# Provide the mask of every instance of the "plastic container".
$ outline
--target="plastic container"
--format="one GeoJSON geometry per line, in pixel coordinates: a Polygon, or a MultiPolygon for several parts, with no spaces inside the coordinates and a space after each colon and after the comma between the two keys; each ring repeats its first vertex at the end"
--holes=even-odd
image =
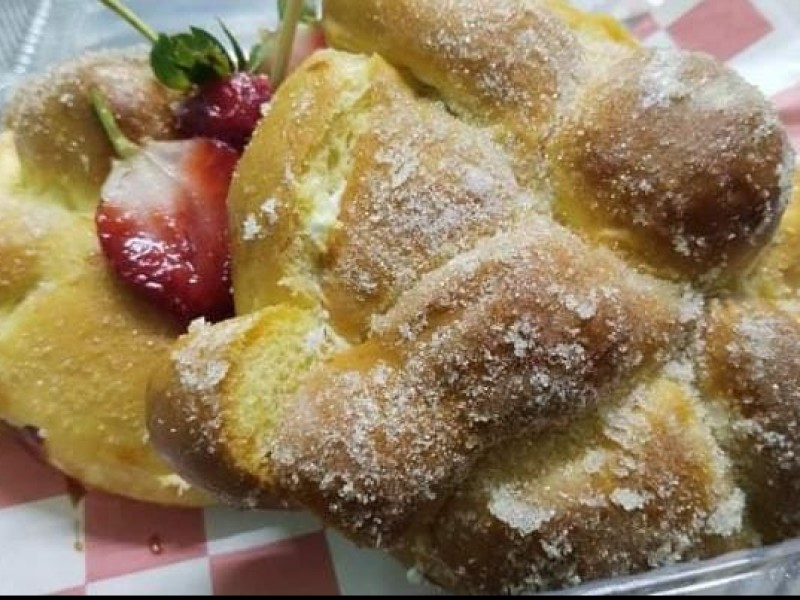
{"type": "MultiPolygon", "coordinates": [[[[10,91],[26,74],[38,72],[50,65],[91,49],[131,46],[142,42],[144,38],[95,0],[0,0],[0,106],[10,91]]],[[[144,0],[130,0],[127,4],[159,30],[174,31],[184,29],[190,24],[205,28],[220,34],[217,18],[221,18],[243,43],[250,44],[256,40],[259,28],[274,25],[277,20],[276,0],[144,0]]]]}

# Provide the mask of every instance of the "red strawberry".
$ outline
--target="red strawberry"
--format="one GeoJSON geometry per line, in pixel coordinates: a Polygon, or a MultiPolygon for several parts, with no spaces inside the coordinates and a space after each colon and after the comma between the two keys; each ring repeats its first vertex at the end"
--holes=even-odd
{"type": "Polygon", "coordinates": [[[195,93],[180,104],[177,110],[178,131],[187,137],[206,137],[223,141],[240,151],[244,149],[262,115],[262,106],[272,98],[272,90],[267,76],[238,72],[228,77],[214,80],[200,87],[195,93]]]}
{"type": "Polygon", "coordinates": [[[200,316],[216,321],[232,314],[229,247],[227,229],[226,197],[238,156],[234,150],[219,142],[206,139],[195,139],[177,142],[150,142],[128,159],[116,163],[102,190],[102,200],[95,215],[100,245],[108,260],[120,277],[155,302],[187,321],[200,316]]]}
{"type": "MultiPolygon", "coordinates": [[[[186,137],[206,137],[222,141],[241,151],[245,148],[262,116],[262,107],[271,100],[273,91],[269,78],[265,75],[260,75],[239,71],[227,77],[213,80],[198,87],[196,91],[179,105],[176,112],[179,132],[186,137]]],[[[326,47],[324,33],[320,25],[301,23],[297,26],[292,52],[288,61],[287,73],[291,73],[307,58],[316,51],[326,47]]],[[[265,65],[274,68],[274,47],[278,40],[278,34],[274,33],[267,43],[273,47],[272,55],[265,65]]]]}

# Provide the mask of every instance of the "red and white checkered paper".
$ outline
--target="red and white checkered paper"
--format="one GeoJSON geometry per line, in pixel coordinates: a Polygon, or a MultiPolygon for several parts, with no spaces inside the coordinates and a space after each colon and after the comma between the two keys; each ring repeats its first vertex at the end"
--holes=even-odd
{"type": "MultiPolygon", "coordinates": [[[[42,464],[8,434],[0,434],[0,591],[7,594],[326,594],[429,593],[431,589],[407,582],[406,570],[381,553],[357,549],[334,532],[324,531],[316,520],[304,513],[264,512],[241,513],[227,508],[177,509],[148,505],[92,491],[76,503],[71,497],[64,477],[42,464]]],[[[647,45],[673,45],[706,51],[727,62],[774,99],[796,145],[800,150],[800,0],[650,0],[650,8],[627,22],[647,45]]],[[[648,5],[645,0],[590,1],[583,3],[619,11],[648,5]]]]}

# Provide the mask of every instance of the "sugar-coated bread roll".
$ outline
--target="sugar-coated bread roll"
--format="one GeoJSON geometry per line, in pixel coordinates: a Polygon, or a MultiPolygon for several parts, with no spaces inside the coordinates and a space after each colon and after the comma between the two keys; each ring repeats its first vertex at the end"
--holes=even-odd
{"type": "Polygon", "coordinates": [[[283,304],[212,326],[200,321],[194,323],[172,350],[167,361],[157,369],[152,379],[148,421],[154,447],[163,449],[174,465],[189,481],[196,482],[231,504],[247,507],[278,507],[288,502],[276,494],[275,473],[271,462],[263,460],[267,440],[283,418],[293,395],[306,372],[321,356],[334,350],[340,342],[317,312],[283,304]],[[176,447],[183,448],[179,455],[169,450],[176,447]]]}
{"type": "Polygon", "coordinates": [[[730,462],[713,437],[703,406],[681,380],[666,376],[640,384],[617,405],[563,428],[538,436],[528,436],[506,443],[477,465],[467,481],[447,502],[430,523],[409,535],[399,553],[412,567],[457,590],[501,593],[543,590],[605,577],[628,575],[661,564],[712,556],[756,540],[745,520],[745,495],[736,483],[730,462]]]}
{"type": "Polygon", "coordinates": [[[386,548],[431,581],[465,593],[549,590],[784,539],[797,533],[796,417],[793,402],[800,365],[796,360],[795,210],[790,201],[795,158],[775,113],[760,93],[735,73],[701,53],[638,48],[613,22],[578,11],[557,0],[428,3],[420,0],[326,1],[324,23],[332,49],[309,59],[281,88],[245,155],[230,199],[237,319],[198,329],[181,342],[150,394],[150,426],[159,448],[191,481],[236,504],[304,506],[363,546],[386,548]],[[221,375],[201,394],[179,374],[216,371],[221,375]],[[279,389],[274,379],[287,365],[299,365],[279,389]]]}
{"type": "Polygon", "coordinates": [[[166,465],[147,442],[144,399],[153,368],[165,360],[179,330],[174,321],[132,295],[117,282],[99,254],[91,218],[34,199],[0,198],[0,252],[5,257],[0,268],[0,416],[15,426],[35,427],[41,440],[45,458],[84,484],[139,499],[172,504],[198,505],[209,501],[204,495],[192,489],[166,465]]]}
{"type": "Polygon", "coordinates": [[[330,52],[319,52],[282,88],[242,161],[230,196],[234,254],[234,277],[238,311],[244,312],[279,302],[323,302],[340,334],[357,341],[367,334],[372,315],[384,312],[419,276],[472,246],[476,240],[537,209],[537,199],[518,184],[508,158],[490,136],[455,119],[438,103],[421,101],[398,72],[379,57],[370,58],[330,52]],[[315,107],[302,121],[295,118],[305,107],[315,107]]]}
{"type": "Polygon", "coordinates": [[[378,52],[394,64],[410,71],[420,82],[435,89],[451,110],[467,120],[491,127],[499,142],[507,147],[521,180],[528,184],[543,176],[542,145],[564,107],[568,105],[583,79],[603,61],[625,53],[631,44],[629,35],[612,19],[587,15],[558,0],[534,0],[520,3],[460,0],[432,3],[408,0],[355,3],[344,0],[328,0],[324,4],[326,34],[335,47],[366,53],[378,52]],[[593,49],[591,63],[587,60],[589,47],[593,49]]]}
{"type": "Polygon", "coordinates": [[[773,109],[757,89],[708,56],[671,50],[641,51],[622,59],[591,80],[583,90],[566,122],[554,136],[550,148],[558,218],[600,241],[625,249],[634,260],[650,265],[666,276],[710,284],[741,276],[773,237],[789,198],[793,156],[773,109]]]}
{"type": "Polygon", "coordinates": [[[774,240],[765,250],[755,265],[750,275],[742,282],[741,287],[746,294],[753,296],[771,300],[796,317],[800,315],[800,170],[796,170],[794,178],[793,194],[774,240]]]}
{"type": "Polygon", "coordinates": [[[734,460],[741,479],[748,492],[748,515],[766,542],[770,543],[800,534],[800,507],[796,501],[800,492],[800,322],[763,301],[743,303],[714,303],[700,346],[704,390],[728,418],[718,424],[719,434],[734,460]]]}
{"type": "Polygon", "coordinates": [[[775,113],[761,93],[728,68],[705,55],[675,50],[646,51],[621,43],[612,28],[598,27],[592,18],[577,19],[561,2],[542,0],[523,2],[445,2],[433,6],[417,0],[375,1],[363,6],[340,0],[326,2],[327,27],[333,42],[351,50],[380,52],[438,91],[450,108],[469,121],[489,126],[500,143],[506,145],[521,182],[545,191],[552,198],[555,217],[596,241],[628,252],[633,260],[664,276],[710,285],[726,284],[747,269],[771,239],[790,195],[793,154],[775,113]]]}
{"type": "Polygon", "coordinates": [[[418,286],[412,287],[376,325],[376,332],[367,343],[339,353],[310,375],[274,434],[269,453],[284,487],[346,532],[372,545],[392,547],[402,533],[419,525],[461,482],[478,459],[509,438],[566,425],[635,382],[640,374],[664,362],[681,342],[681,308],[678,294],[666,284],[630,272],[608,252],[589,250],[576,236],[549,222],[534,219],[512,232],[494,236],[422,278],[418,286]]]}

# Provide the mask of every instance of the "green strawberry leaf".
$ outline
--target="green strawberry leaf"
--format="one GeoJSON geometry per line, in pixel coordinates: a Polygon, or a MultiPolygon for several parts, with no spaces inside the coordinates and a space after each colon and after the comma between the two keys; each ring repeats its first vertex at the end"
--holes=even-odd
{"type": "Polygon", "coordinates": [[[285,66],[292,49],[292,43],[297,23],[318,24],[318,0],[278,0],[278,10],[283,23],[280,31],[274,34],[275,40],[263,39],[253,47],[248,56],[225,24],[219,19],[220,26],[232,48],[233,58],[222,42],[207,31],[193,26],[189,32],[170,35],[156,32],[126,6],[122,0],[98,0],[128,22],[153,44],[150,55],[150,62],[154,73],[159,81],[167,87],[181,91],[185,91],[213,80],[226,78],[238,71],[254,73],[264,71],[271,54],[276,53],[272,74],[278,84],[283,77],[285,66]],[[292,14],[287,20],[287,11],[292,14]]]}
{"type": "Polygon", "coordinates": [[[241,46],[229,29],[221,19],[218,19],[219,24],[225,35],[232,46],[236,60],[236,71],[244,71],[248,70],[249,62],[241,46]]]}
{"type": "Polygon", "coordinates": [[[235,67],[225,47],[212,35],[203,29],[192,27],[190,32],[173,35],[160,34],[151,51],[150,59],[153,70],[157,78],[167,87],[178,90],[186,90],[195,85],[201,85],[209,81],[229,76],[234,72],[235,67]]]}

